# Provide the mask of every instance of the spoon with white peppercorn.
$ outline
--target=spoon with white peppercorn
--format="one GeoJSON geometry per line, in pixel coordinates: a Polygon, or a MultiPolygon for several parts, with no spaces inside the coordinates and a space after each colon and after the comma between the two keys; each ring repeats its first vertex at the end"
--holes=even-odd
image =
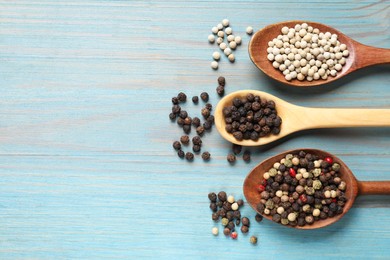
{"type": "Polygon", "coordinates": [[[255,33],[250,42],[248,47],[250,58],[257,67],[270,77],[280,82],[290,85],[300,87],[307,87],[319,85],[331,82],[344,76],[354,71],[372,65],[390,63],[390,49],[378,48],[364,45],[352,39],[335,29],[324,24],[313,22],[296,20],[277,23],[270,25],[255,33]]]}
{"type": "MultiPolygon", "coordinates": [[[[342,193],[341,197],[331,196],[330,201],[334,200],[336,207],[341,208],[336,204],[341,204],[343,209],[331,216],[326,216],[321,218],[319,214],[315,214],[315,210],[319,212],[323,213],[325,206],[329,209],[334,205],[330,206],[324,202],[320,205],[315,205],[314,211],[312,206],[305,214],[311,218],[310,223],[303,221],[302,225],[297,224],[294,214],[299,215],[302,211],[295,209],[285,209],[293,215],[289,222],[294,222],[294,225],[282,224],[299,229],[314,229],[324,227],[334,223],[342,218],[352,206],[355,200],[358,195],[390,195],[390,181],[358,181],[345,163],[335,156],[325,151],[314,149],[306,149],[302,148],[284,152],[269,158],[260,163],[250,171],[245,180],[243,186],[244,194],[248,202],[254,210],[261,214],[266,218],[281,223],[279,218],[273,217],[269,212],[265,212],[263,207],[258,207],[261,202],[262,198],[258,188],[265,180],[264,174],[271,168],[275,168],[275,162],[279,162],[288,155],[299,154],[303,154],[303,158],[308,154],[329,160],[334,164],[333,168],[337,171],[337,177],[331,180],[333,181],[323,180],[323,185],[329,185],[330,188],[333,184],[338,194],[342,193]],[[314,221],[312,215],[317,216],[314,221]]],[[[320,191],[317,197],[322,197],[325,201],[324,191],[320,191]]],[[[302,205],[308,202],[301,203],[297,198],[295,201],[290,201],[293,205],[296,201],[302,205]]],[[[330,175],[335,173],[331,171],[327,173],[330,175]]],[[[298,178],[298,176],[294,174],[294,178],[298,178]]],[[[318,178],[317,182],[322,178],[318,178]]],[[[295,195],[292,195],[290,199],[295,195]]]]}
{"type": "MultiPolygon", "coordinates": [[[[277,97],[262,91],[250,90],[240,90],[227,95],[220,100],[215,110],[215,124],[219,133],[227,140],[232,143],[245,146],[258,146],[267,144],[275,141],[295,132],[303,130],[325,128],[362,127],[386,127],[390,126],[390,109],[369,109],[347,108],[317,108],[298,106],[287,102],[277,97]],[[224,109],[231,106],[236,98],[247,99],[248,95],[253,95],[258,96],[262,100],[274,101],[273,107],[281,121],[278,133],[257,138],[256,140],[248,139],[236,139],[233,134],[227,131],[227,125],[224,113],[224,109]]],[[[258,124],[253,116],[249,119],[247,118],[243,121],[251,120],[251,124],[258,124]]]]}

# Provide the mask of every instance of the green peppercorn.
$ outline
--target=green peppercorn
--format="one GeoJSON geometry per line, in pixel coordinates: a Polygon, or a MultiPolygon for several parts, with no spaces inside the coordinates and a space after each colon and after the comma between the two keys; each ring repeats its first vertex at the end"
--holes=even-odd
{"type": "Polygon", "coordinates": [[[251,236],[250,239],[250,243],[253,244],[257,244],[258,239],[257,238],[256,236],[251,236]]]}
{"type": "Polygon", "coordinates": [[[286,225],[288,225],[289,224],[289,220],[286,218],[282,218],[281,220],[281,224],[286,225]]]}
{"type": "Polygon", "coordinates": [[[292,162],[293,161],[289,160],[286,159],[283,164],[287,167],[289,168],[293,166],[292,162]]]}
{"type": "Polygon", "coordinates": [[[229,220],[225,217],[223,218],[222,218],[221,222],[223,226],[227,226],[227,225],[229,222],[229,220]]]}
{"type": "Polygon", "coordinates": [[[336,163],[333,163],[332,168],[332,170],[336,171],[336,172],[340,170],[340,164],[336,163]]]}
{"type": "Polygon", "coordinates": [[[317,190],[321,189],[322,185],[321,181],[317,180],[314,180],[312,185],[315,190],[317,190]]]}

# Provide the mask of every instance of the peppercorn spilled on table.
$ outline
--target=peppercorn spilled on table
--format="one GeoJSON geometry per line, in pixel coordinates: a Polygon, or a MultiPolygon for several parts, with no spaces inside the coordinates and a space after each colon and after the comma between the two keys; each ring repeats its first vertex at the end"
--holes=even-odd
{"type": "MultiPolygon", "coordinates": [[[[296,105],[311,107],[370,108],[390,108],[388,87],[390,67],[385,65],[366,68],[328,84],[308,89],[300,89],[278,83],[257,69],[248,56],[248,43],[255,32],[270,24],[290,20],[313,21],[329,25],[363,44],[390,49],[388,5],[387,1],[339,2],[298,1],[294,2],[236,1],[223,4],[218,1],[167,2],[157,1],[38,1],[0,1],[0,14],[2,25],[0,31],[0,82],[2,87],[0,125],[0,259],[102,259],[106,258],[155,259],[245,259],[258,258],[277,259],[326,258],[386,258],[390,253],[390,196],[359,196],[346,215],[334,224],[317,230],[302,230],[287,228],[261,217],[248,205],[242,190],[243,181],[254,166],[265,159],[284,151],[304,147],[324,150],[342,159],[359,180],[390,180],[390,133],[388,128],[328,129],[303,131],[263,147],[246,147],[234,146],[219,135],[214,126],[214,111],[219,99],[237,90],[248,89],[264,91],[296,105]]],[[[299,43],[290,64],[274,69],[288,78],[316,79],[316,61],[303,61],[304,46],[299,43]],[[299,65],[308,69],[295,70],[299,65]]],[[[276,219],[290,225],[311,223],[312,219],[290,214],[292,210],[309,210],[307,206],[291,204],[291,209],[285,210],[281,203],[272,212],[276,219]]],[[[349,58],[340,46],[324,56],[326,66],[317,62],[324,70],[332,77],[343,64],[342,58],[349,58]]],[[[343,186],[326,190],[327,208],[334,214],[341,210],[331,199],[343,200],[343,186]]],[[[279,51],[286,52],[287,44],[278,50],[264,48],[270,64],[284,60],[279,51]]],[[[262,193],[263,198],[275,195],[273,200],[287,202],[286,194],[272,194],[262,193]]],[[[309,41],[309,23],[302,28],[301,37],[309,41]]],[[[262,129],[249,123],[241,127],[243,138],[248,129],[262,129]]],[[[337,38],[323,34],[324,39],[337,47],[337,38]]],[[[313,219],[325,217],[321,210],[312,209],[313,219]]],[[[276,48],[290,32],[290,28],[284,28],[276,48]]],[[[268,120],[277,135],[277,113],[273,120],[268,120]]],[[[247,118],[237,114],[238,129],[247,118]]],[[[304,172],[294,171],[289,176],[303,176],[304,172]]],[[[251,138],[262,138],[255,130],[251,138]]],[[[317,180],[313,179],[311,184],[320,189],[317,180]]],[[[342,184],[336,175],[331,182],[342,184]]],[[[271,190],[278,185],[270,182],[271,190]]]]}

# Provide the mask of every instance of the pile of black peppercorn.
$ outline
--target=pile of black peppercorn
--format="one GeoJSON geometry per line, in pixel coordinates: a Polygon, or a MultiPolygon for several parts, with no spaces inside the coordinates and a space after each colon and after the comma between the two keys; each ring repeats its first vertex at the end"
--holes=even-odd
{"type": "Polygon", "coordinates": [[[339,176],[340,165],[334,162],[332,157],[320,158],[316,155],[301,150],[298,154],[288,154],[279,162],[275,162],[273,167],[263,174],[264,179],[258,187],[260,194],[261,200],[257,207],[259,213],[272,216],[273,221],[284,225],[297,226],[309,225],[317,221],[333,217],[342,213],[347,199],[345,195],[346,184],[339,176]]]}
{"type": "Polygon", "coordinates": [[[232,134],[237,141],[247,140],[251,140],[255,141],[270,134],[279,135],[282,119],[277,114],[274,101],[265,99],[251,93],[249,93],[245,98],[234,98],[231,106],[224,107],[223,112],[226,124],[225,128],[227,132],[232,134]]]}

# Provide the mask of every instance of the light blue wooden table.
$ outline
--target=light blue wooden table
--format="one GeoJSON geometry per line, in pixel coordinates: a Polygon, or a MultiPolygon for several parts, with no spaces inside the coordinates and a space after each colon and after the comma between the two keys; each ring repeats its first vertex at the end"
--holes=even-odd
{"type": "MultiPolygon", "coordinates": [[[[234,259],[363,258],[390,258],[390,196],[360,197],[347,215],[339,222],[322,230],[302,231],[285,228],[267,221],[258,224],[253,221],[249,234],[244,237],[240,231],[238,241],[211,235],[212,222],[207,196],[210,191],[224,190],[241,199],[243,179],[252,167],[265,158],[288,149],[307,147],[323,149],[335,154],[345,161],[359,180],[390,180],[390,132],[388,128],[321,130],[303,132],[266,147],[252,149],[252,163],[246,164],[240,159],[235,166],[229,166],[225,158],[231,147],[214,129],[204,137],[204,146],[212,155],[212,160],[205,164],[198,156],[192,164],[179,159],[170,145],[181,135],[180,129],[167,118],[171,108],[170,98],[182,90],[190,96],[209,91],[214,106],[219,99],[215,93],[217,76],[224,75],[227,80],[226,93],[246,88],[263,90],[300,106],[390,108],[389,66],[378,66],[359,71],[324,88],[298,89],[284,86],[269,79],[252,64],[247,54],[247,45],[250,39],[245,33],[245,28],[250,25],[256,30],[275,22],[296,19],[311,20],[331,25],[362,43],[390,49],[390,1],[276,1],[109,1],[105,0],[69,1],[29,0],[0,1],[0,259],[101,259],[105,258],[234,259]],[[243,37],[243,44],[236,52],[236,63],[231,64],[223,57],[218,71],[210,70],[211,54],[216,47],[206,43],[209,31],[224,18],[230,19],[234,32],[243,37]],[[250,234],[259,236],[259,244],[255,247],[248,242],[250,234]]],[[[254,219],[255,212],[246,204],[241,213],[254,219]]],[[[193,114],[200,112],[190,101],[185,107],[193,114]]]]}

